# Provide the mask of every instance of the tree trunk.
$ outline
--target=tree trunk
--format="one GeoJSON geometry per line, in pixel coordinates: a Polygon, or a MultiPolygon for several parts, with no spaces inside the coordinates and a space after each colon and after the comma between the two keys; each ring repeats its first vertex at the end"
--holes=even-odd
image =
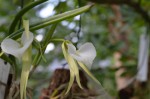
{"type": "Polygon", "coordinates": [[[41,94],[40,99],[49,99],[51,97],[58,97],[56,98],[51,98],[54,99],[96,99],[94,98],[88,98],[90,97],[94,97],[98,96],[97,92],[89,89],[87,85],[88,81],[86,77],[82,71],[81,70],[79,71],[80,77],[80,81],[83,88],[84,89],[79,88],[78,83],[77,85],[76,79],[74,82],[71,89],[70,90],[68,94],[65,94],[66,90],[68,86],[68,84],[70,77],[70,71],[67,69],[56,69],[52,77],[51,78],[49,85],[49,87],[43,89],[41,94]]]}

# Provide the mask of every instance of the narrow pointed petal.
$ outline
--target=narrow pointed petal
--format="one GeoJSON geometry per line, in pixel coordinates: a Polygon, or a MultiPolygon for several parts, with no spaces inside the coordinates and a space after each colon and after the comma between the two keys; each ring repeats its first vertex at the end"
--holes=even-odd
{"type": "Polygon", "coordinates": [[[67,94],[70,90],[73,84],[74,80],[74,76],[75,76],[73,72],[73,71],[70,70],[70,78],[67,90],[65,94],[67,94]]]}
{"type": "Polygon", "coordinates": [[[11,39],[4,39],[1,44],[1,47],[3,51],[4,52],[8,54],[10,54],[18,58],[20,58],[22,54],[22,52],[21,54],[19,50],[20,48],[21,47],[19,43],[11,39]]]}
{"type": "Polygon", "coordinates": [[[88,76],[92,78],[95,82],[101,86],[100,82],[96,79],[88,69],[83,63],[79,62],[78,63],[82,69],[86,72],[88,76]]]}
{"type": "Polygon", "coordinates": [[[76,79],[77,83],[82,90],[83,88],[80,81],[79,69],[77,70],[76,79]]]}
{"type": "MultiPolygon", "coordinates": [[[[70,73],[70,79],[68,87],[66,93],[67,94],[71,88],[74,80],[76,76],[76,80],[80,88],[82,88],[80,81],[79,72],[78,66],[77,65],[74,59],[68,54],[67,49],[67,44],[64,42],[62,45],[63,55],[64,53],[65,58],[69,65],[70,73]]],[[[71,46],[69,47],[72,47],[72,51],[73,49],[75,53],[75,47],[71,46]]]]}
{"type": "Polygon", "coordinates": [[[77,83],[82,90],[83,88],[80,82],[79,70],[76,62],[72,57],[68,54],[69,57],[68,62],[71,68],[72,68],[72,72],[73,72],[76,78],[77,83]]]}
{"type": "MultiPolygon", "coordinates": [[[[75,77],[74,73],[73,68],[70,67],[70,66],[69,64],[70,71],[70,78],[67,90],[65,94],[67,94],[70,90],[74,81],[74,77],[75,77]]],[[[64,56],[66,60],[67,62],[69,58],[66,50],[66,45],[64,41],[62,44],[62,49],[64,56]]]]}
{"type": "Polygon", "coordinates": [[[111,99],[111,97],[109,95],[102,86],[101,84],[92,74],[83,63],[79,62],[78,63],[82,69],[86,72],[88,76],[92,78],[98,85],[97,88],[98,86],[97,92],[98,90],[102,93],[101,94],[102,97],[101,97],[97,99],[102,99],[100,98],[105,99],[111,99]]]}

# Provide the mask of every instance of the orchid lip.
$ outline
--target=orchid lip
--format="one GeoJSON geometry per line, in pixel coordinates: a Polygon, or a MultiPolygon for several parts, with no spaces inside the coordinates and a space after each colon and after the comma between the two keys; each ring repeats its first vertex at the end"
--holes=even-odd
{"type": "Polygon", "coordinates": [[[88,42],[89,43],[86,43],[81,46],[80,46],[78,50],[76,50],[76,47],[72,44],[68,44],[68,53],[76,60],[83,63],[84,64],[90,69],[92,65],[93,61],[96,56],[96,52],[95,48],[93,44],[88,42]]]}
{"type": "Polygon", "coordinates": [[[19,43],[16,41],[12,39],[8,38],[4,39],[1,44],[1,47],[3,51],[4,52],[8,54],[10,54],[14,56],[15,56],[15,57],[20,59],[21,58],[23,54],[31,44],[33,41],[34,36],[33,35],[32,33],[29,34],[29,38],[26,37],[25,32],[23,32],[21,39],[21,43],[19,43]]]}

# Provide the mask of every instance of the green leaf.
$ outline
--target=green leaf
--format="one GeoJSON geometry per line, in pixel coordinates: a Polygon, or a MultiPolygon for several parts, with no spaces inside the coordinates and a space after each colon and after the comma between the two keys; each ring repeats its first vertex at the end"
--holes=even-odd
{"type": "Polygon", "coordinates": [[[48,46],[47,45],[51,39],[55,30],[57,26],[57,24],[53,24],[48,32],[46,33],[43,44],[44,46],[48,46]]]}
{"type": "Polygon", "coordinates": [[[45,38],[43,43],[41,44],[36,40],[34,40],[33,44],[38,48],[39,48],[38,54],[36,55],[33,61],[33,68],[30,74],[30,77],[40,62],[41,61],[41,57],[44,61],[46,61],[45,57],[43,55],[46,49],[46,47],[48,44],[49,43],[50,43],[52,37],[55,30],[57,26],[57,24],[53,24],[48,32],[47,34],[46,32],[45,38]]]}
{"type": "Polygon", "coordinates": [[[34,7],[38,5],[47,1],[49,0],[38,0],[36,1],[31,3],[23,8],[21,11],[17,13],[10,26],[9,30],[9,34],[13,33],[18,22],[24,14],[34,7]]]}
{"type": "MultiPolygon", "coordinates": [[[[79,8],[69,11],[65,12],[61,14],[55,15],[49,18],[44,20],[31,25],[30,26],[30,31],[37,30],[50,25],[56,23],[60,22],[61,21],[75,16],[87,11],[88,10],[93,6],[91,5],[86,5],[86,6],[79,8]]],[[[15,32],[8,36],[11,38],[14,38],[16,36],[20,34],[18,33],[21,33],[24,29],[23,28],[15,32]]]]}
{"type": "Polygon", "coordinates": [[[93,6],[91,5],[86,5],[86,6],[79,8],[69,11],[65,12],[61,14],[56,15],[42,21],[35,24],[32,24],[31,26],[31,30],[36,30],[42,28],[51,24],[56,23],[61,21],[75,16],[87,11],[88,10],[93,6]]]}

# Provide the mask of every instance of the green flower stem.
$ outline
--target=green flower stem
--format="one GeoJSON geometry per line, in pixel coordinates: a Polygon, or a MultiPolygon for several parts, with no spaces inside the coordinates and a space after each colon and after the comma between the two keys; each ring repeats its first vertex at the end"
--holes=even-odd
{"type": "MultiPolygon", "coordinates": [[[[33,68],[30,74],[30,77],[34,71],[37,67],[41,60],[44,53],[46,49],[47,44],[51,42],[48,41],[51,40],[51,39],[56,28],[57,24],[53,24],[48,32],[45,36],[44,42],[43,42],[41,46],[39,43],[40,47],[38,53],[35,57],[33,61],[33,68]]],[[[36,43],[36,42],[35,41],[35,43],[36,43]]],[[[44,59],[44,58],[43,57],[43,59],[44,59]]]]}
{"type": "Polygon", "coordinates": [[[46,45],[50,42],[49,41],[52,37],[55,30],[57,26],[57,24],[53,24],[49,31],[47,32],[49,33],[46,33],[43,44],[43,46],[48,46],[46,45]]]}
{"type": "Polygon", "coordinates": [[[36,1],[31,3],[25,7],[19,12],[17,14],[11,24],[9,28],[8,34],[9,33],[10,34],[14,32],[16,26],[20,18],[27,12],[34,7],[38,5],[47,1],[49,0],[38,0],[36,1]]]}
{"type": "MultiPolygon", "coordinates": [[[[33,68],[30,73],[30,77],[29,75],[30,78],[33,73],[35,69],[36,69],[42,58],[42,54],[44,54],[46,46],[46,44],[44,47],[44,44],[42,48],[40,44],[37,43],[39,42],[35,42],[34,40],[33,45],[35,44],[36,47],[37,45],[38,50],[39,48],[38,53],[35,57],[32,64],[33,64],[33,68]]],[[[54,41],[63,42],[65,40],[63,39],[53,39],[51,40],[47,43],[47,44],[54,41]]]]}
{"type": "Polygon", "coordinates": [[[54,38],[49,41],[50,42],[64,42],[66,40],[62,39],[54,38]]]}
{"type": "MultiPolygon", "coordinates": [[[[93,5],[91,4],[92,5],[87,5],[83,7],[79,8],[69,11],[65,12],[61,14],[55,15],[49,18],[44,20],[31,25],[30,26],[30,31],[32,31],[37,30],[50,25],[56,23],[60,22],[60,21],[73,17],[82,13],[85,12],[90,9],[93,5]]],[[[13,38],[20,34],[21,34],[21,32],[25,29],[21,28],[23,29],[20,29],[8,36],[11,38],[13,38]]]]}
{"type": "Polygon", "coordinates": [[[20,93],[21,99],[26,99],[26,89],[27,85],[28,77],[30,71],[31,65],[31,59],[32,61],[31,57],[32,53],[31,55],[32,46],[30,46],[25,52],[22,59],[22,63],[23,63],[21,75],[20,86],[20,93]]]}

